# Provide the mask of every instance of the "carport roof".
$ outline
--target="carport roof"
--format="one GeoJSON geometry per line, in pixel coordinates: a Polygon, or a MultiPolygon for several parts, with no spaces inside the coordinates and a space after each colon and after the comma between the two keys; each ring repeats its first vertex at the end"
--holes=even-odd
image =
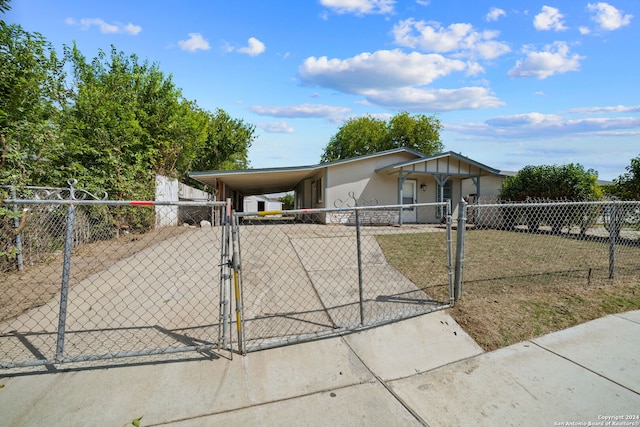
{"type": "Polygon", "coordinates": [[[365,155],[329,162],[305,166],[234,170],[222,170],[195,172],[188,173],[190,177],[214,188],[218,179],[234,190],[246,196],[253,195],[268,194],[292,191],[299,182],[314,175],[318,170],[333,166],[401,152],[406,152],[412,154],[417,158],[425,158],[424,154],[408,148],[403,147],[365,155]]]}
{"type": "Polygon", "coordinates": [[[194,172],[189,173],[189,177],[215,188],[216,180],[220,180],[233,189],[245,195],[255,195],[268,194],[291,191],[301,181],[313,175],[317,169],[327,165],[315,165],[311,166],[291,167],[239,170],[194,172]]]}

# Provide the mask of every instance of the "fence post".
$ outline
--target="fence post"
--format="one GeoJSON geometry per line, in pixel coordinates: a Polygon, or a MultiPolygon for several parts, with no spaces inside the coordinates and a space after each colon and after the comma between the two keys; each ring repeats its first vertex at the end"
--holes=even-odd
{"type": "MultiPolygon", "coordinates": [[[[22,238],[20,228],[20,219],[17,214],[19,211],[18,204],[13,204],[13,210],[16,215],[14,219],[14,226],[17,231],[15,238],[17,253],[17,266],[19,271],[22,271],[24,267],[23,258],[22,238]]],[[[13,200],[17,200],[17,193],[15,187],[12,186],[11,193],[11,197],[13,200]]]]}
{"type": "Polygon", "coordinates": [[[73,231],[75,216],[75,206],[72,204],[69,206],[66,225],[66,233],[64,251],[63,272],[62,277],[59,312],[59,318],[57,338],[56,359],[60,363],[64,355],[64,347],[66,320],[68,292],[69,287],[71,260],[71,255],[73,243],[73,231]]]}
{"type": "Polygon", "coordinates": [[[357,249],[357,258],[358,274],[359,296],[360,322],[360,326],[364,326],[364,315],[363,286],[362,263],[361,238],[361,226],[359,210],[356,206],[355,211],[356,227],[357,249]]]}
{"type": "Polygon", "coordinates": [[[610,215],[609,238],[609,279],[614,279],[615,275],[615,249],[616,241],[619,235],[620,224],[618,208],[615,202],[610,206],[610,215]]]}
{"type": "Polygon", "coordinates": [[[464,253],[464,247],[466,224],[466,209],[467,203],[462,199],[461,199],[458,206],[457,235],[456,251],[455,272],[454,298],[457,302],[462,296],[463,271],[464,253]]]}
{"type": "Polygon", "coordinates": [[[239,354],[246,354],[244,339],[244,329],[243,320],[244,316],[243,311],[243,293],[241,277],[241,268],[238,221],[238,220],[234,210],[232,218],[232,241],[233,247],[232,264],[234,280],[234,285],[236,308],[236,321],[238,345],[239,354]]]}
{"type": "Polygon", "coordinates": [[[448,283],[449,287],[449,296],[450,304],[453,305],[454,301],[454,292],[453,269],[453,262],[452,239],[452,219],[451,204],[451,200],[448,200],[447,203],[446,229],[447,259],[448,283]]]}

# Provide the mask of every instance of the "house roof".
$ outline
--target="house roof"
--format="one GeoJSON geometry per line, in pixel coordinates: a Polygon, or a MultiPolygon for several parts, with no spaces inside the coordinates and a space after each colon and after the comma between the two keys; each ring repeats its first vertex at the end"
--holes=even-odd
{"type": "Polygon", "coordinates": [[[231,188],[245,195],[269,194],[290,191],[294,189],[299,182],[314,175],[318,170],[348,163],[361,161],[367,159],[405,152],[413,155],[417,158],[425,158],[426,154],[404,147],[335,161],[305,166],[254,169],[234,170],[220,170],[196,172],[190,172],[188,176],[214,188],[217,179],[221,181],[231,188]]]}
{"type": "Polygon", "coordinates": [[[455,152],[451,151],[431,156],[424,156],[421,158],[397,163],[380,168],[375,171],[378,173],[386,173],[391,174],[404,172],[434,175],[469,176],[490,175],[500,175],[500,171],[455,152]],[[462,163],[466,163],[469,167],[464,167],[462,163]],[[444,158],[447,162],[441,162],[444,158]]]}

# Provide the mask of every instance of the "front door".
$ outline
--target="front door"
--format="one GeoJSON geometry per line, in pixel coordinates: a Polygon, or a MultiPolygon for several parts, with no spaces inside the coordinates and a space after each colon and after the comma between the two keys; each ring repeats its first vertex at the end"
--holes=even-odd
{"type": "MultiPolygon", "coordinates": [[[[416,190],[417,184],[416,180],[408,180],[408,179],[404,181],[402,188],[402,204],[413,204],[417,203],[416,190]]],[[[417,212],[415,206],[410,208],[402,208],[402,223],[413,223],[417,222],[417,212]]]]}

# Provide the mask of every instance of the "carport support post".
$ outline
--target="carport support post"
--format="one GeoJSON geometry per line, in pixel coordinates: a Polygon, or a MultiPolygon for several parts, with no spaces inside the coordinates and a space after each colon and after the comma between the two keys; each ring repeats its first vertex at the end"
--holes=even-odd
{"type": "Polygon", "coordinates": [[[462,199],[461,199],[458,206],[457,235],[456,251],[455,272],[454,298],[457,302],[462,296],[463,271],[464,253],[464,247],[466,224],[466,209],[467,203],[462,199]]]}
{"type": "Polygon", "coordinates": [[[362,260],[361,241],[361,228],[359,210],[356,206],[355,210],[356,226],[357,248],[357,257],[358,273],[359,295],[360,322],[360,326],[364,326],[364,312],[363,289],[362,260]]]}
{"type": "Polygon", "coordinates": [[[73,204],[69,205],[66,226],[66,232],[64,252],[63,268],[61,288],[61,293],[59,309],[59,320],[57,336],[56,359],[59,363],[62,361],[64,354],[64,345],[66,321],[68,292],[70,275],[71,254],[73,243],[73,231],[75,212],[75,208],[73,204]]]}

